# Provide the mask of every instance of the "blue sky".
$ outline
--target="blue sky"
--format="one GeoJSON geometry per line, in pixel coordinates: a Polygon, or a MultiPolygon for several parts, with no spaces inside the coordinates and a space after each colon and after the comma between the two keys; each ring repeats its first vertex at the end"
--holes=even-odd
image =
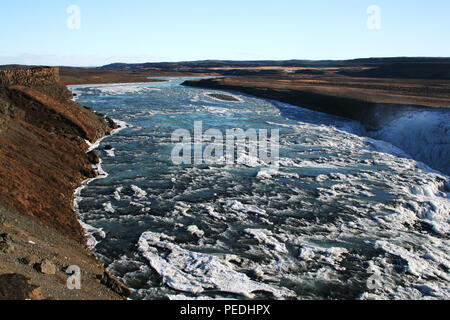
{"type": "Polygon", "coordinates": [[[344,59],[364,57],[402,56],[450,56],[450,0],[423,1],[417,0],[324,0],[320,1],[282,0],[127,0],[70,0],[35,0],[2,1],[0,8],[0,64],[16,63],[33,64],[93,66],[117,62],[178,61],[212,59],[248,60],[276,59],[344,59]],[[381,11],[380,29],[369,29],[366,23],[369,17],[366,9],[371,5],[377,5],[381,11]],[[77,5],[81,11],[80,29],[68,29],[67,20],[70,16],[66,10],[71,5],[77,5]]]}

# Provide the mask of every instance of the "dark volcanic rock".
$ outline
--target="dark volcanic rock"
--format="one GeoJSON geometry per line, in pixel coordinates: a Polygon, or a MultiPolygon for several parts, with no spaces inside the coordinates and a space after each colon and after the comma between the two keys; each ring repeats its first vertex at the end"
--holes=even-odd
{"type": "Polygon", "coordinates": [[[114,120],[109,117],[105,117],[105,119],[107,122],[110,128],[117,129],[120,127],[114,120]]]}
{"type": "Polygon", "coordinates": [[[39,287],[30,283],[30,279],[22,275],[18,274],[6,274],[4,275],[0,275],[0,300],[25,300],[29,299],[34,300],[38,300],[43,299],[39,287]]]}
{"type": "Polygon", "coordinates": [[[88,152],[87,154],[89,162],[95,165],[100,163],[100,159],[98,155],[95,150],[88,152]]]}
{"type": "Polygon", "coordinates": [[[114,150],[114,147],[110,145],[106,145],[104,148],[104,150],[114,150]]]}
{"type": "Polygon", "coordinates": [[[0,234],[0,252],[8,253],[11,249],[10,238],[8,234],[4,233],[5,234],[0,234]]]}
{"type": "Polygon", "coordinates": [[[118,294],[122,296],[127,297],[131,295],[131,290],[124,285],[107,271],[105,271],[102,275],[98,275],[97,277],[100,282],[118,294]]]}

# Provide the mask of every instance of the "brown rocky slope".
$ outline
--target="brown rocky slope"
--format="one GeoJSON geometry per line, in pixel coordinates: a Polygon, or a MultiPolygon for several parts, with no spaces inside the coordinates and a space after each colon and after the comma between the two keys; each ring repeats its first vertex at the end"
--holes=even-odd
{"type": "Polygon", "coordinates": [[[66,87],[59,83],[59,68],[38,67],[32,68],[0,68],[0,290],[0,299],[16,298],[22,296],[4,288],[11,288],[11,281],[17,281],[19,287],[27,283],[34,289],[22,288],[22,295],[34,298],[73,299],[119,299],[129,291],[107,274],[94,256],[87,250],[85,237],[73,207],[74,191],[84,179],[96,176],[91,166],[99,158],[94,154],[87,154],[88,146],[85,140],[93,142],[105,135],[109,135],[114,128],[113,122],[71,101],[72,94],[66,87]],[[64,271],[70,265],[79,265],[82,270],[83,290],[67,290],[64,280],[68,277],[64,271]],[[45,276],[41,267],[43,263],[54,266],[55,272],[45,276]],[[30,294],[40,287],[42,295],[30,294]],[[116,292],[101,284],[108,283],[116,292]]]}

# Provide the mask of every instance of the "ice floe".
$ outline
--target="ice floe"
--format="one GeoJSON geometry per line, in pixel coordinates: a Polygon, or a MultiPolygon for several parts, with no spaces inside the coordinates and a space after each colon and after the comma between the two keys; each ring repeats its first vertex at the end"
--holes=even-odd
{"type": "Polygon", "coordinates": [[[134,185],[131,185],[131,188],[134,193],[134,197],[141,199],[142,199],[146,198],[147,194],[147,192],[143,190],[139,187],[134,185]]]}
{"type": "Polygon", "coordinates": [[[228,207],[233,210],[238,211],[240,211],[248,213],[253,213],[257,214],[266,215],[266,210],[260,208],[254,205],[252,205],[244,204],[237,200],[225,200],[224,202],[224,206],[228,207]]]}
{"type": "Polygon", "coordinates": [[[245,229],[244,231],[248,234],[252,235],[252,236],[260,242],[266,245],[271,249],[281,253],[286,253],[288,252],[286,248],[285,244],[280,242],[275,238],[270,230],[260,229],[245,229]]]}
{"type": "Polygon", "coordinates": [[[195,252],[184,249],[173,243],[174,239],[163,234],[151,232],[145,232],[141,236],[138,242],[138,248],[142,255],[148,260],[150,264],[163,278],[164,283],[168,286],[176,290],[198,294],[208,290],[219,291],[239,294],[250,298],[254,297],[254,292],[261,291],[270,292],[277,298],[285,298],[295,296],[293,292],[287,289],[253,281],[246,274],[235,271],[233,265],[225,260],[213,255],[195,252]],[[160,253],[159,250],[168,252],[164,254],[160,253]]]}

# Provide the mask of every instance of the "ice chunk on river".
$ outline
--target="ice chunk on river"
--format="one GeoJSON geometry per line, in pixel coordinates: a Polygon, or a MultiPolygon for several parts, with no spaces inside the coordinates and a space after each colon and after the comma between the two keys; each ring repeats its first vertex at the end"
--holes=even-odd
{"type": "Polygon", "coordinates": [[[147,192],[143,190],[137,186],[133,185],[131,185],[131,188],[134,193],[134,196],[137,198],[142,199],[146,197],[147,196],[147,192]]]}
{"type": "Polygon", "coordinates": [[[176,290],[198,294],[208,290],[214,290],[224,292],[239,294],[250,298],[254,298],[254,292],[259,291],[270,292],[277,298],[295,297],[295,293],[289,289],[281,288],[252,280],[245,274],[235,271],[231,263],[214,255],[194,252],[182,248],[171,242],[175,239],[161,233],[145,232],[141,236],[138,242],[138,248],[141,253],[149,262],[153,269],[161,275],[165,284],[170,287],[176,290]],[[164,254],[158,250],[166,252],[164,254]]]}

